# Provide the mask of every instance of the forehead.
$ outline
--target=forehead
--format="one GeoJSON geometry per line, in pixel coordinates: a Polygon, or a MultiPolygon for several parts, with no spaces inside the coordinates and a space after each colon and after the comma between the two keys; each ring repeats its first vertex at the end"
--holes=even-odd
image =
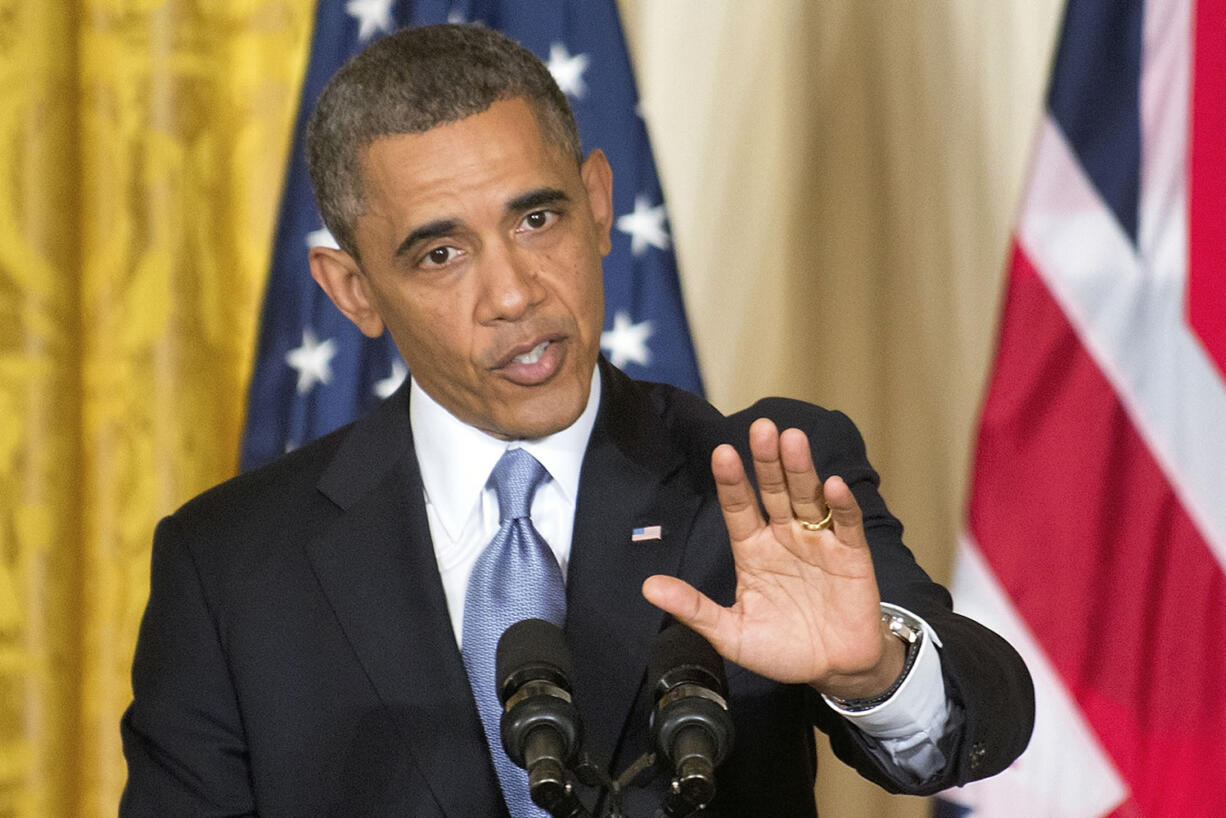
{"type": "Polygon", "coordinates": [[[509,199],[522,192],[524,185],[564,187],[578,180],[578,167],[562,150],[547,139],[529,102],[519,98],[495,102],[486,111],[418,133],[393,135],[377,139],[361,153],[361,171],[368,206],[375,212],[433,205],[478,193],[494,199],[509,199]]]}

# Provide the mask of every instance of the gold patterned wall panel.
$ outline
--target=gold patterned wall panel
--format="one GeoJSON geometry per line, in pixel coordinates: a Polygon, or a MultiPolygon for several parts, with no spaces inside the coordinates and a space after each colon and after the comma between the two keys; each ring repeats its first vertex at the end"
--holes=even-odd
{"type": "Polygon", "coordinates": [[[0,0],[0,816],[113,815],[124,776],[116,723],[130,696],[128,674],[133,643],[147,592],[149,545],[157,517],[234,472],[249,364],[277,201],[313,12],[310,0],[195,2],[120,0],[36,3],[0,0]]]}
{"type": "Polygon", "coordinates": [[[72,785],[56,771],[72,751],[78,719],[75,680],[80,667],[77,615],[73,605],[81,586],[77,556],[79,471],[77,305],[74,285],[76,214],[73,198],[77,168],[74,158],[75,70],[68,48],[73,39],[71,14],[63,8],[10,1],[0,3],[0,815],[56,815],[72,785]]]}

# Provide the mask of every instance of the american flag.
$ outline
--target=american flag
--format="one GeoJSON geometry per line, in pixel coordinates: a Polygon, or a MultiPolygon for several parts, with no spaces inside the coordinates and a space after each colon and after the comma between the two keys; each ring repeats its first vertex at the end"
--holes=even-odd
{"type": "Polygon", "coordinates": [[[1017,225],[995,368],[981,420],[965,536],[960,549],[953,591],[961,608],[998,629],[1024,653],[1036,682],[1037,720],[1032,744],[1017,762],[1000,776],[948,793],[944,814],[982,816],[1226,816],[1226,661],[1220,624],[1226,601],[1226,0],[1069,0],[1026,195],[1017,225]]]}
{"type": "Polygon", "coordinates": [[[535,52],[547,65],[574,108],[585,149],[603,148],[615,172],[613,249],[605,261],[606,322],[601,345],[606,357],[633,376],[667,382],[700,393],[702,386],[684,312],[667,217],[614,0],[467,0],[319,0],[310,57],[304,84],[263,308],[242,451],[242,468],[251,469],[343,424],[400,385],[407,372],[389,337],[368,341],[336,310],[306,270],[308,246],[333,242],[316,210],[303,156],[304,124],[327,80],[345,60],[374,39],[402,26],[449,22],[479,24],[501,30],[535,52]]]}

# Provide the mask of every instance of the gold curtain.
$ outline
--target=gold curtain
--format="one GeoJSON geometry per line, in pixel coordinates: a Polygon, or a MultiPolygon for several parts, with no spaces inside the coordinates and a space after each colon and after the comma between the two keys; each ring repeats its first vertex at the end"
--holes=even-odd
{"type": "MultiPolygon", "coordinates": [[[[234,470],[260,294],[314,3],[305,0],[0,0],[0,817],[113,815],[125,774],[116,723],[129,698],[128,665],[146,595],[150,537],[157,518],[234,470]]],[[[695,339],[711,397],[724,409],[738,408],[760,394],[788,394],[845,409],[858,421],[921,562],[944,578],[959,520],[973,420],[992,343],[1002,263],[1061,0],[907,2],[903,0],[619,0],[667,195],[695,339]]],[[[921,815],[918,799],[889,798],[825,762],[819,790],[824,816],[921,815]]]]}
{"type": "Polygon", "coordinates": [[[272,226],[313,11],[310,0],[50,0],[0,0],[0,816],[113,815],[125,776],[116,723],[130,696],[128,672],[137,627],[147,594],[149,546],[156,518],[235,470],[245,388],[272,226]]]}

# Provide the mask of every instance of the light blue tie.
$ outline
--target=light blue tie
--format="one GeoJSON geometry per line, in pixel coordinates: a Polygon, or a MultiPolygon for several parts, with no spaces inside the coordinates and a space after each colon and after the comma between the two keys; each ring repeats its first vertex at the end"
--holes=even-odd
{"type": "Polygon", "coordinates": [[[557,559],[530,521],[530,507],[535,490],[549,477],[547,471],[529,452],[517,447],[506,451],[493,469],[489,481],[498,497],[501,527],[478,558],[469,580],[463,617],[462,654],[507,806],[513,818],[536,818],[549,815],[531,801],[526,772],[511,761],[503,749],[500,734],[501,707],[496,690],[495,647],[506,628],[522,619],[541,618],[561,627],[565,620],[566,600],[562,575],[557,559]]]}

